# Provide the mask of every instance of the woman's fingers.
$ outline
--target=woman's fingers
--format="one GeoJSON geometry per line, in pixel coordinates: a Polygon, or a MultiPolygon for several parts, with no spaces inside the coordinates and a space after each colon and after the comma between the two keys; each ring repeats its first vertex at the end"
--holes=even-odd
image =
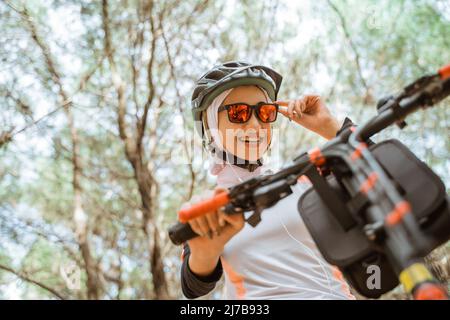
{"type": "MultiPolygon", "coordinates": [[[[197,219],[193,219],[193,220],[188,221],[189,225],[190,225],[192,230],[197,234],[201,236],[202,236],[202,232],[196,220],[197,219]]],[[[191,205],[190,201],[183,203],[180,208],[181,209],[186,209],[190,207],[191,205]]]]}
{"type": "Polygon", "coordinates": [[[226,225],[226,221],[221,213],[220,215],[219,213],[218,218],[219,225],[221,228],[224,227],[226,225]]]}
{"type": "Polygon", "coordinates": [[[302,116],[303,108],[302,108],[304,103],[302,99],[298,99],[296,100],[295,101],[295,112],[297,113],[297,117],[300,118],[302,116]]]}
{"type": "MultiPolygon", "coordinates": [[[[220,229],[226,225],[226,221],[223,218],[223,213],[221,213],[221,210],[218,210],[218,212],[216,212],[217,221],[220,229]]],[[[223,188],[218,187],[214,190],[214,194],[218,194],[222,192],[226,192],[227,190],[223,188]]]]}
{"type": "Polygon", "coordinates": [[[216,236],[219,235],[219,223],[218,219],[217,214],[215,211],[214,213],[210,214],[207,215],[206,218],[210,229],[216,236]]]}
{"type": "Polygon", "coordinates": [[[243,214],[237,214],[227,215],[223,213],[221,213],[223,220],[229,224],[234,228],[237,229],[241,229],[243,226],[245,222],[243,214]]]}
{"type": "MultiPolygon", "coordinates": [[[[193,219],[188,221],[191,227],[194,232],[201,236],[206,236],[209,229],[206,227],[205,229],[205,224],[202,220],[199,218],[193,219]]],[[[185,209],[189,208],[193,204],[199,202],[202,198],[198,195],[194,195],[191,199],[191,200],[185,203],[181,206],[181,209],[185,209]]],[[[206,225],[207,227],[207,223],[206,221],[206,225]]]]}
{"type": "Polygon", "coordinates": [[[196,219],[188,221],[189,225],[190,225],[192,230],[197,234],[200,236],[204,236],[202,230],[201,230],[199,225],[196,219]]]}
{"type": "Polygon", "coordinates": [[[298,99],[294,100],[279,100],[275,102],[275,103],[279,104],[280,108],[279,106],[278,112],[287,117],[291,120],[295,118],[300,118],[302,115],[301,108],[302,110],[301,104],[302,106],[302,99],[298,99]]]}
{"type": "Polygon", "coordinates": [[[200,229],[203,236],[211,236],[211,230],[208,224],[207,218],[203,216],[196,219],[200,229]]]}
{"type": "Polygon", "coordinates": [[[306,95],[304,99],[304,104],[302,112],[306,113],[307,114],[313,115],[316,113],[320,106],[320,96],[316,95],[306,95]]]}
{"type": "MultiPolygon", "coordinates": [[[[226,224],[224,219],[220,217],[217,211],[213,211],[206,214],[195,219],[190,220],[189,223],[194,232],[202,236],[207,236],[211,238],[213,234],[217,236],[220,234],[220,229],[226,224]]],[[[182,209],[191,206],[192,204],[212,197],[216,194],[226,191],[226,189],[220,188],[216,188],[214,191],[210,190],[205,191],[200,195],[194,195],[189,202],[182,205],[182,209]]]]}
{"type": "Polygon", "coordinates": [[[227,189],[219,187],[216,187],[214,190],[213,194],[215,195],[220,193],[228,191],[227,190],[227,189]]]}
{"type": "MultiPolygon", "coordinates": [[[[220,225],[218,213],[214,212],[198,218],[190,220],[189,223],[193,231],[201,236],[207,236],[211,237],[213,233],[215,235],[220,235],[220,231],[221,227],[220,225]]],[[[222,224],[225,225],[225,222],[222,224]]]]}

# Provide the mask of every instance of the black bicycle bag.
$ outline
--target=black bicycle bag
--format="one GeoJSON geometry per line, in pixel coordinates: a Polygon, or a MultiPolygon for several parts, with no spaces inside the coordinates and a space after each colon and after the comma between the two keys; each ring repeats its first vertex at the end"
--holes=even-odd
{"type": "MultiPolygon", "coordinates": [[[[358,211],[343,187],[331,173],[325,180],[327,185],[332,189],[345,207],[358,222],[351,227],[344,227],[338,216],[330,210],[330,206],[326,205],[314,187],[310,188],[301,195],[298,204],[298,210],[304,222],[320,251],[327,262],[338,267],[342,272],[351,286],[360,294],[369,298],[376,298],[396,287],[399,283],[398,279],[386,256],[379,247],[369,240],[364,232],[359,219],[363,213],[364,207],[360,205],[358,211]],[[375,266],[381,272],[378,286],[369,285],[373,269],[368,266],[375,266]]],[[[403,197],[408,201],[426,239],[426,245],[421,254],[425,255],[450,238],[450,202],[443,182],[425,163],[420,160],[405,146],[399,140],[391,139],[372,145],[369,149],[403,197]]]]}

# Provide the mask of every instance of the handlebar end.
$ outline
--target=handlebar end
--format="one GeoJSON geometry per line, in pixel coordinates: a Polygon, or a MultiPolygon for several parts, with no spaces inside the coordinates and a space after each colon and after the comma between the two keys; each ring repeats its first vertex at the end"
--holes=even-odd
{"type": "Polygon", "coordinates": [[[440,68],[438,72],[442,80],[446,80],[446,79],[450,78],[450,64],[446,65],[441,68],[440,68]]]}

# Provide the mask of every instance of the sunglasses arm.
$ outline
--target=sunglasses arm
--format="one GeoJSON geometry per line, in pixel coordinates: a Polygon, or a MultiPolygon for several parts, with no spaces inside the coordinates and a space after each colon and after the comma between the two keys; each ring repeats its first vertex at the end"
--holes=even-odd
{"type": "MultiPolygon", "coordinates": [[[[281,104],[278,108],[278,111],[282,111],[286,112],[288,111],[288,107],[286,106],[281,106],[281,104]]],[[[296,114],[297,113],[294,109],[294,113],[296,114]]]]}

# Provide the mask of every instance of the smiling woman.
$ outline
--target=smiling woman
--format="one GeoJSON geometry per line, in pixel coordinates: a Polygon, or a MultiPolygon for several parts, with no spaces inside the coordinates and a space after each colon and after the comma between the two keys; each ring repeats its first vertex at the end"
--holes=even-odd
{"type": "MultiPolygon", "coordinates": [[[[306,185],[296,186],[292,194],[268,209],[262,211],[263,218],[256,229],[244,225],[244,215],[225,215],[220,209],[189,221],[191,229],[200,236],[188,241],[184,246],[181,284],[185,295],[190,299],[204,295],[211,291],[224,272],[227,299],[354,299],[342,277],[323,260],[297,212],[296,205],[306,185]]],[[[283,77],[268,67],[240,62],[229,62],[215,67],[199,79],[192,98],[194,116],[206,145],[211,153],[212,173],[217,176],[217,193],[242,181],[263,174],[264,163],[263,156],[270,147],[272,136],[271,124],[276,121],[278,112],[310,130],[327,138],[335,136],[339,125],[318,96],[306,96],[301,99],[277,102],[277,95],[283,77]],[[287,106],[286,110],[279,110],[279,104],[287,106]]],[[[194,197],[190,203],[198,202],[199,198],[194,197]]],[[[187,202],[184,207],[191,205],[187,202]]]]}

